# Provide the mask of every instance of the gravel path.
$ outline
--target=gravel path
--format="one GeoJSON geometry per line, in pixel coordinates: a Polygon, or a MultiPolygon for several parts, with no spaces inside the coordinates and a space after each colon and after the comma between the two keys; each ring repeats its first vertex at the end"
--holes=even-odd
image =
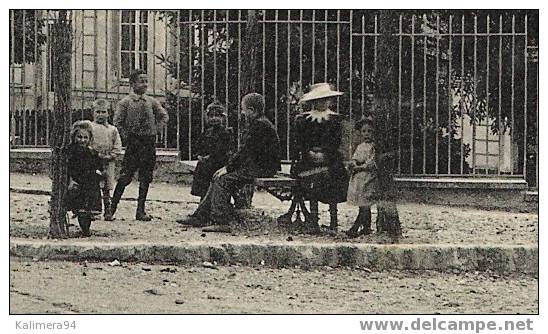
{"type": "MultiPolygon", "coordinates": [[[[538,278],[530,276],[499,276],[488,273],[452,273],[395,271],[381,272],[323,267],[316,270],[259,268],[232,266],[214,268],[159,265],[136,263],[111,267],[107,263],[37,262],[13,257],[10,262],[10,313],[281,313],[432,314],[519,313],[530,314],[538,312],[538,278]]],[[[189,214],[197,207],[197,199],[189,195],[189,187],[154,182],[151,187],[148,209],[156,218],[151,222],[134,221],[136,201],[121,201],[115,222],[95,221],[92,225],[92,237],[85,242],[99,243],[117,241],[125,242],[180,243],[201,240],[215,242],[249,242],[270,243],[278,241],[308,243],[326,242],[381,243],[390,242],[382,236],[375,235],[348,240],[343,234],[315,236],[297,234],[277,224],[274,218],[284,213],[290,203],[280,202],[268,194],[257,191],[254,198],[254,209],[242,214],[246,225],[230,234],[201,233],[200,229],[183,227],[175,223],[176,218],[189,214]]],[[[402,244],[538,245],[538,214],[480,210],[476,209],[402,203],[398,207],[403,230],[402,244]]],[[[49,222],[48,207],[49,196],[10,192],[10,237],[37,239],[47,238],[49,222]]],[[[50,190],[50,181],[44,176],[12,174],[9,181],[12,188],[50,190]]],[[[340,230],[349,229],[356,215],[356,209],[342,203],[339,207],[340,230]]],[[[137,197],[137,183],[132,183],[124,194],[131,199],[137,197]]],[[[319,205],[322,224],[330,218],[326,206],[319,205]]],[[[71,229],[73,236],[78,231],[77,222],[73,217],[71,229]]]]}
{"type": "Polygon", "coordinates": [[[234,266],[222,267],[185,267],[137,263],[112,266],[106,263],[40,262],[28,261],[13,257],[10,262],[10,313],[135,313],[139,314],[146,313],[292,313],[411,314],[496,314],[532,314],[538,312],[538,278],[523,275],[503,277],[487,273],[469,273],[460,275],[432,272],[412,272],[392,271],[379,273],[360,270],[336,269],[327,267],[315,270],[255,268],[234,266]]]}
{"type": "MultiPolygon", "coordinates": [[[[274,218],[284,213],[289,203],[282,203],[267,194],[258,192],[254,198],[254,210],[242,214],[246,221],[246,227],[238,230],[231,235],[210,233],[206,235],[196,228],[185,228],[175,223],[177,218],[191,213],[198,206],[194,199],[188,198],[188,202],[175,203],[151,201],[147,204],[149,210],[156,218],[151,222],[134,221],[136,203],[132,201],[121,201],[117,215],[118,219],[112,223],[98,220],[92,224],[92,240],[100,241],[115,240],[125,241],[144,240],[151,242],[183,242],[191,240],[238,241],[237,240],[266,242],[291,239],[302,242],[336,242],[381,243],[388,242],[384,236],[374,235],[349,240],[342,234],[317,236],[297,235],[285,228],[279,227],[274,218]]],[[[538,215],[533,213],[517,213],[404,203],[398,206],[404,236],[399,242],[403,244],[496,244],[519,245],[538,243],[538,215]]],[[[10,237],[43,238],[47,237],[49,223],[48,206],[49,196],[25,194],[10,192],[10,237]]],[[[339,210],[340,231],[345,230],[350,227],[356,215],[355,209],[343,203],[339,210]]],[[[186,188],[156,185],[157,192],[163,189],[163,198],[188,197],[186,188]]],[[[326,206],[320,205],[322,223],[327,224],[329,217],[326,206]]],[[[76,233],[79,229],[77,221],[73,217],[71,230],[76,233]]]]}

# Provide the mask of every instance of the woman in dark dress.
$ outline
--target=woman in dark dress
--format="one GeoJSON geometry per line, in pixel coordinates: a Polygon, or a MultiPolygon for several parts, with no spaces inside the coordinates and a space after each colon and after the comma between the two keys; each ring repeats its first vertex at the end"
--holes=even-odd
{"type": "Polygon", "coordinates": [[[102,198],[99,184],[102,176],[102,162],[97,153],[90,148],[91,143],[93,139],[91,123],[88,121],[78,121],[73,124],[71,132],[71,143],[68,149],[68,157],[67,170],[69,178],[68,192],[66,198],[66,207],[68,211],[73,211],[77,216],[80,227],[82,231],[82,236],[87,237],[91,235],[90,230],[91,221],[93,220],[94,214],[100,214],[102,211],[102,198]]]}
{"type": "MultiPolygon", "coordinates": [[[[317,217],[318,207],[318,201],[330,205],[331,218],[329,227],[332,231],[337,229],[337,203],[345,202],[348,185],[348,174],[343,163],[343,157],[339,149],[341,142],[341,115],[331,110],[331,106],[334,98],[344,93],[333,91],[328,83],[320,83],[311,86],[311,90],[301,98],[301,102],[307,102],[312,104],[311,110],[298,115],[295,120],[295,132],[296,144],[299,155],[299,159],[292,170],[292,175],[299,180],[300,189],[305,199],[310,200],[311,213],[317,217]]],[[[319,231],[317,219],[308,226],[314,230],[319,231]]]]}
{"type": "Polygon", "coordinates": [[[232,132],[225,127],[226,121],[226,112],[223,106],[215,102],[207,106],[206,112],[207,122],[206,127],[199,140],[198,163],[194,172],[191,194],[200,197],[204,197],[208,189],[214,173],[227,164],[232,146],[232,132]]]}

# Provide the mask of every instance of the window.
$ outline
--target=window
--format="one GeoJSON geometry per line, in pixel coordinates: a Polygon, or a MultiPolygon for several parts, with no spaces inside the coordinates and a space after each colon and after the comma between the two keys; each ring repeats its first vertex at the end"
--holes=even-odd
{"type": "Polygon", "coordinates": [[[121,29],[120,38],[120,53],[121,75],[121,79],[127,79],[133,70],[139,68],[147,71],[148,20],[148,11],[122,10],[120,22],[121,29]]]}
{"type": "Polygon", "coordinates": [[[35,63],[35,50],[38,51],[40,47],[45,41],[45,37],[40,32],[42,28],[42,23],[37,14],[37,10],[12,10],[10,13],[9,39],[10,39],[9,49],[10,65],[12,64],[35,63]]]}

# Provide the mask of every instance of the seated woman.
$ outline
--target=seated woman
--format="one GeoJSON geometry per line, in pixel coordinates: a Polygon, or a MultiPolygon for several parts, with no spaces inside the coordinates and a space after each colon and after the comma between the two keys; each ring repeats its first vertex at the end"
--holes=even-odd
{"type": "Polygon", "coordinates": [[[232,132],[226,128],[226,118],[227,114],[225,108],[220,104],[215,102],[208,105],[206,109],[206,127],[199,140],[198,163],[194,173],[191,194],[200,197],[204,197],[208,189],[214,173],[219,169],[226,165],[230,156],[232,147],[232,132]]]}
{"type": "Polygon", "coordinates": [[[329,204],[331,218],[329,228],[336,231],[337,227],[337,203],[345,202],[349,178],[343,162],[343,157],[339,150],[341,139],[341,115],[331,110],[332,104],[335,98],[344,93],[332,90],[328,83],[319,83],[311,86],[310,92],[304,94],[300,101],[312,104],[311,110],[298,115],[295,120],[295,136],[299,159],[292,169],[292,176],[299,180],[299,188],[304,198],[310,200],[310,209],[312,216],[312,221],[308,221],[307,232],[315,233],[319,232],[318,217],[318,202],[329,204]]]}

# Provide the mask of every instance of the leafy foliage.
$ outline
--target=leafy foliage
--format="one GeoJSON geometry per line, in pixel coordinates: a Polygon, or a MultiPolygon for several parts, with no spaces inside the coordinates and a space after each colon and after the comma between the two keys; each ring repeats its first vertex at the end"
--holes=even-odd
{"type": "Polygon", "coordinates": [[[37,10],[11,10],[10,15],[9,48],[10,64],[34,63],[36,61],[36,57],[40,55],[40,48],[46,41],[46,36],[41,32],[44,25],[44,20],[38,19],[37,10]],[[36,48],[37,54],[34,53],[36,48]]]}

